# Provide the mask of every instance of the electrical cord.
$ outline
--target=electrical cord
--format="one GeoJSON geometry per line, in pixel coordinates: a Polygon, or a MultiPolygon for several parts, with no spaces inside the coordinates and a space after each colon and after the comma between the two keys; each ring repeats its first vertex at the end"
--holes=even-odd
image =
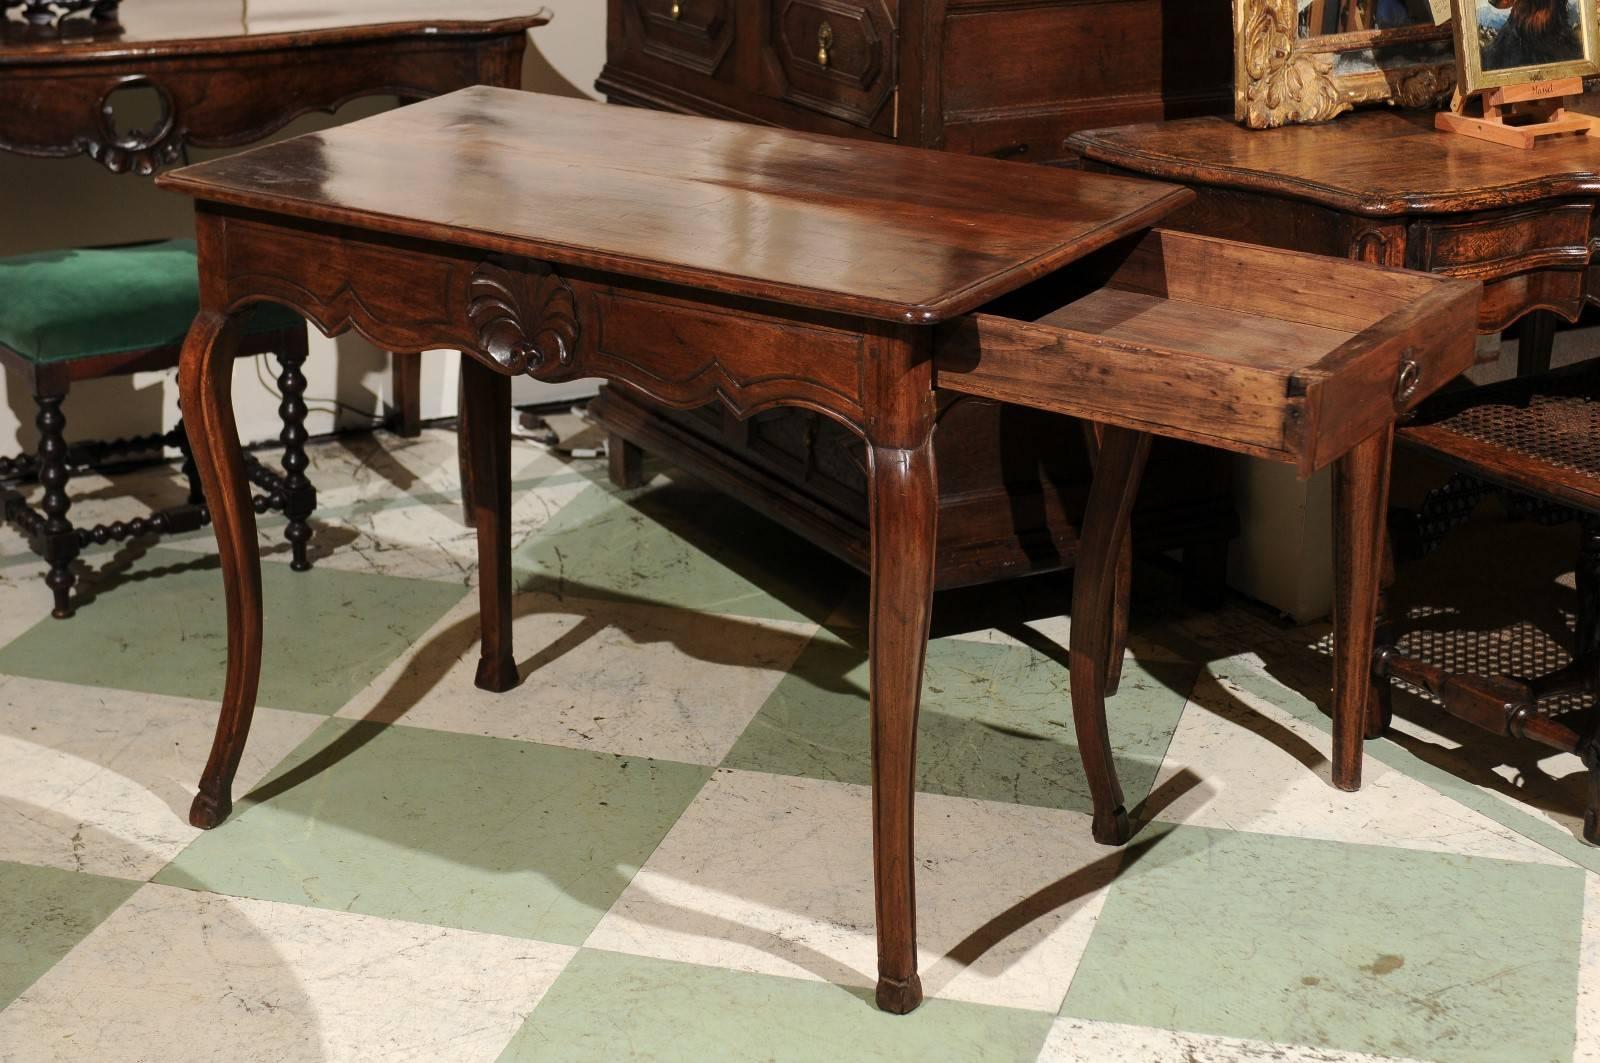
{"type": "MultiPolygon", "coordinates": [[[[381,425],[387,422],[387,417],[376,415],[333,398],[308,398],[303,399],[309,412],[324,413],[337,417],[339,412],[343,411],[371,425],[381,425]]],[[[259,384],[280,403],[284,397],[266,367],[266,356],[254,358],[256,376],[259,384]]]]}

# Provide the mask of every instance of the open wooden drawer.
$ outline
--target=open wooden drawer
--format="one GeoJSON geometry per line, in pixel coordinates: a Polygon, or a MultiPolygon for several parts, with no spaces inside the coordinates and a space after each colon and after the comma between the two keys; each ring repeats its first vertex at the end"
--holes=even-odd
{"type": "Polygon", "coordinates": [[[936,373],[939,387],[1293,463],[1306,475],[1341,456],[1472,365],[1480,283],[1155,229],[1107,248],[1009,298],[942,326],[936,338],[936,373]]]}

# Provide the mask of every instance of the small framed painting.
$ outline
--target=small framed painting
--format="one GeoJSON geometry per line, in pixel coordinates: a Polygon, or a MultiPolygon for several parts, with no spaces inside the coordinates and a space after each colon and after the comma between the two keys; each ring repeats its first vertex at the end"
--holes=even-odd
{"type": "Polygon", "coordinates": [[[1597,42],[1597,18],[1594,0],[1454,0],[1454,20],[1460,93],[1468,95],[1485,90],[1600,74],[1600,46],[1597,42]]]}

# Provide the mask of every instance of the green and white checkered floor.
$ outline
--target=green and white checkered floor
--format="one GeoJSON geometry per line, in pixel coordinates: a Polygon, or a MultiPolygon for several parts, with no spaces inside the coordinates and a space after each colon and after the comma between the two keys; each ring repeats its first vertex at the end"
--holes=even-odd
{"type": "MultiPolygon", "coordinates": [[[[211,737],[224,660],[220,578],[209,533],[91,554],[93,600],[70,622],[51,621],[39,565],[7,531],[0,552],[0,1061],[578,1060],[1064,1061],[1600,1061],[1600,854],[1575,839],[1585,780],[1578,762],[1460,731],[1412,700],[1395,737],[1371,744],[1364,791],[1346,795],[1329,786],[1323,629],[1284,630],[1243,609],[1177,615],[1170,590],[1144,590],[1126,676],[1110,710],[1123,779],[1142,829],[1124,852],[1095,845],[1070,724],[1060,580],[947,596],[937,605],[920,736],[919,927],[927,1005],[904,1019],[875,1012],[862,580],[802,541],[670,469],[636,493],[613,490],[596,462],[563,463],[525,442],[516,449],[517,649],[527,682],[500,697],[475,690],[474,541],[460,521],[454,435],[432,429],[417,441],[362,436],[315,446],[312,473],[321,491],[315,571],[291,574],[276,523],[266,524],[267,651],[259,709],[229,822],[206,834],[184,819],[211,737]]],[[[77,483],[80,515],[128,514],[128,492],[157,500],[181,490],[168,469],[77,483]]]]}

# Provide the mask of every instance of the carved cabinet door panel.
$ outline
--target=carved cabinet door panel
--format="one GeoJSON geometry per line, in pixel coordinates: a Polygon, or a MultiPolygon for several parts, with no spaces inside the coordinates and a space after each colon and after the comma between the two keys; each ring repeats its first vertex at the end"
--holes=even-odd
{"type": "Polygon", "coordinates": [[[893,101],[897,84],[896,43],[896,9],[894,0],[768,0],[768,21],[763,74],[769,95],[890,137],[895,133],[893,101]]]}
{"type": "Polygon", "coordinates": [[[717,75],[733,44],[736,0],[623,0],[623,14],[629,29],[645,54],[708,76],[717,75]]]}

